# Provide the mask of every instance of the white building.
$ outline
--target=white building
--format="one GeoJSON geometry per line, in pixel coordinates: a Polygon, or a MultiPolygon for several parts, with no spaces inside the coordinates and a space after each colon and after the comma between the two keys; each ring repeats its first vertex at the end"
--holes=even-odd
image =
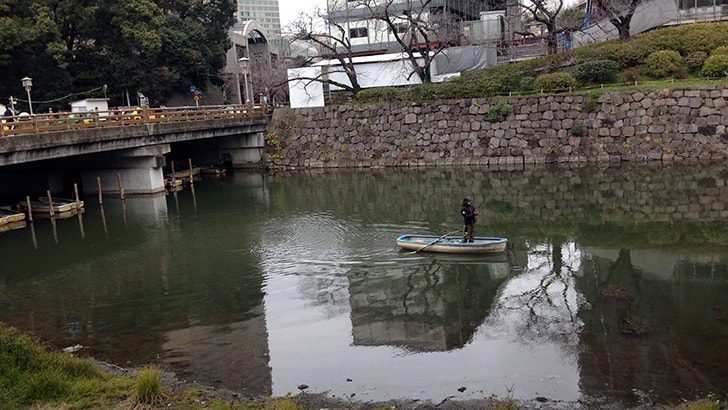
{"type": "Polygon", "coordinates": [[[353,54],[396,53],[401,51],[401,45],[397,43],[393,32],[385,22],[378,18],[375,14],[383,15],[385,9],[397,32],[414,47],[427,48],[439,47],[437,44],[425,44],[410,26],[410,21],[418,20],[418,24],[429,24],[428,30],[431,43],[446,43],[453,46],[474,44],[511,39],[520,25],[520,14],[517,0],[433,0],[429,1],[403,0],[380,1],[376,0],[328,0],[328,20],[345,28],[347,39],[351,42],[353,54]]]}
{"type": "Polygon", "coordinates": [[[83,112],[104,111],[108,111],[108,98],[90,98],[88,99],[74,101],[70,103],[72,112],[83,112]]]}

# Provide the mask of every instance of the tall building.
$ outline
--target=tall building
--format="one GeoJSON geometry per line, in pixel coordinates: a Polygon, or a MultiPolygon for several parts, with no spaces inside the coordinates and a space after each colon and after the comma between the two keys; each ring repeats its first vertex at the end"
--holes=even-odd
{"type": "Polygon", "coordinates": [[[351,51],[356,55],[399,52],[401,47],[390,27],[381,20],[383,15],[395,22],[397,33],[414,47],[436,47],[443,43],[456,46],[490,43],[513,39],[520,26],[519,4],[517,0],[437,0],[419,1],[397,0],[374,0],[370,3],[362,0],[327,0],[328,17],[332,23],[341,26],[351,45],[351,51]],[[411,23],[420,21],[414,25],[424,26],[427,20],[430,44],[424,44],[419,31],[422,27],[411,27],[411,23]]]}
{"type": "Polygon", "coordinates": [[[237,20],[242,22],[252,20],[260,24],[264,29],[272,43],[278,44],[281,37],[281,24],[278,0],[237,0],[238,7],[237,20]]]}

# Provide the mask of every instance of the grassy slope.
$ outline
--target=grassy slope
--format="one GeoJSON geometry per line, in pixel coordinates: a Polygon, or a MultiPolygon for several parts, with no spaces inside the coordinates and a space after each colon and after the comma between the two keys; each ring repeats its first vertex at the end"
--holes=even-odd
{"type": "MultiPolygon", "coordinates": [[[[487,68],[465,72],[461,76],[442,83],[418,85],[399,89],[390,87],[383,87],[364,90],[357,95],[357,103],[409,102],[424,103],[437,100],[475,98],[514,95],[530,95],[539,93],[546,83],[546,90],[550,84],[548,76],[568,74],[573,82],[572,91],[581,92],[592,90],[621,89],[627,87],[643,89],[647,88],[687,86],[720,80],[725,83],[725,76],[708,78],[703,71],[709,69],[705,64],[709,58],[728,67],[728,22],[699,23],[666,28],[636,35],[627,41],[614,40],[580,47],[560,53],[518,62],[501,64],[487,68]],[[653,52],[677,52],[677,61],[670,60],[667,56],[653,52]]],[[[552,90],[564,91],[557,82],[552,90]]]]}

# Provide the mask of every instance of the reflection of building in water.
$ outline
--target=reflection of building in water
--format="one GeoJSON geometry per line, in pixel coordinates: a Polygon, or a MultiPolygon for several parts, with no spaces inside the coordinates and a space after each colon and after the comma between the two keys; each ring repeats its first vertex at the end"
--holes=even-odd
{"type": "Polygon", "coordinates": [[[725,342],[728,338],[728,301],[725,296],[728,292],[728,260],[676,255],[670,252],[591,249],[585,249],[582,264],[583,275],[577,281],[580,291],[590,303],[590,309],[579,312],[586,326],[580,337],[581,347],[579,357],[582,389],[591,394],[613,395],[623,391],[625,401],[636,400],[629,392],[644,392],[653,400],[663,402],[710,392],[723,393],[728,385],[728,356],[725,349],[725,342]]]}
{"type": "Polygon", "coordinates": [[[400,269],[384,270],[370,270],[366,275],[350,277],[350,290],[351,316],[354,345],[375,346],[388,345],[401,346],[413,351],[445,351],[462,347],[470,341],[477,327],[481,324],[488,313],[499,286],[509,276],[510,266],[507,260],[484,262],[470,261],[450,263],[429,259],[421,264],[404,266],[400,269]]]}
{"type": "Polygon", "coordinates": [[[250,312],[256,315],[248,320],[227,325],[219,325],[197,326],[171,331],[166,334],[167,340],[162,347],[165,353],[161,359],[166,368],[173,368],[180,379],[195,380],[208,380],[207,384],[232,390],[248,395],[260,395],[271,394],[272,380],[269,358],[268,338],[262,306],[259,312],[250,312]]]}

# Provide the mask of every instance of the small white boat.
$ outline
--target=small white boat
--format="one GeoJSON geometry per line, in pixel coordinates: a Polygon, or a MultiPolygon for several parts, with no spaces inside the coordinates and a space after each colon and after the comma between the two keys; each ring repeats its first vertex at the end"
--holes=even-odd
{"type": "MultiPolygon", "coordinates": [[[[75,199],[63,198],[52,197],[51,200],[55,208],[56,206],[68,208],[67,205],[70,205],[70,209],[78,209],[84,207],[84,202],[81,200],[76,201],[75,199]]],[[[48,197],[39,197],[37,201],[48,205],[48,197]]]]}
{"type": "MultiPolygon", "coordinates": [[[[75,215],[79,213],[83,213],[85,209],[83,207],[79,208],[76,206],[75,202],[71,203],[62,203],[58,204],[54,202],[52,208],[54,217],[58,219],[66,218],[75,215]]],[[[33,217],[45,218],[50,217],[51,207],[47,201],[30,201],[30,210],[32,213],[33,217]]],[[[28,202],[22,201],[17,204],[27,213],[28,211],[28,202]]]]}
{"type": "Polygon", "coordinates": [[[491,237],[474,237],[474,242],[462,243],[463,235],[458,235],[442,236],[414,234],[404,234],[397,238],[397,245],[401,248],[419,252],[461,253],[495,253],[504,252],[506,248],[507,242],[507,238],[491,237]]]}
{"type": "Polygon", "coordinates": [[[201,175],[202,169],[201,167],[194,167],[191,169],[184,169],[170,173],[165,175],[165,178],[172,179],[180,179],[187,180],[191,178],[199,177],[201,175]]]}
{"type": "MultiPolygon", "coordinates": [[[[18,203],[27,213],[28,209],[28,205],[30,205],[30,209],[33,213],[34,216],[37,215],[49,214],[51,210],[51,206],[48,202],[34,201],[27,202],[23,201],[18,203]]],[[[59,204],[53,203],[52,209],[55,214],[62,213],[70,212],[76,209],[75,205],[69,204],[59,204]]]]}

